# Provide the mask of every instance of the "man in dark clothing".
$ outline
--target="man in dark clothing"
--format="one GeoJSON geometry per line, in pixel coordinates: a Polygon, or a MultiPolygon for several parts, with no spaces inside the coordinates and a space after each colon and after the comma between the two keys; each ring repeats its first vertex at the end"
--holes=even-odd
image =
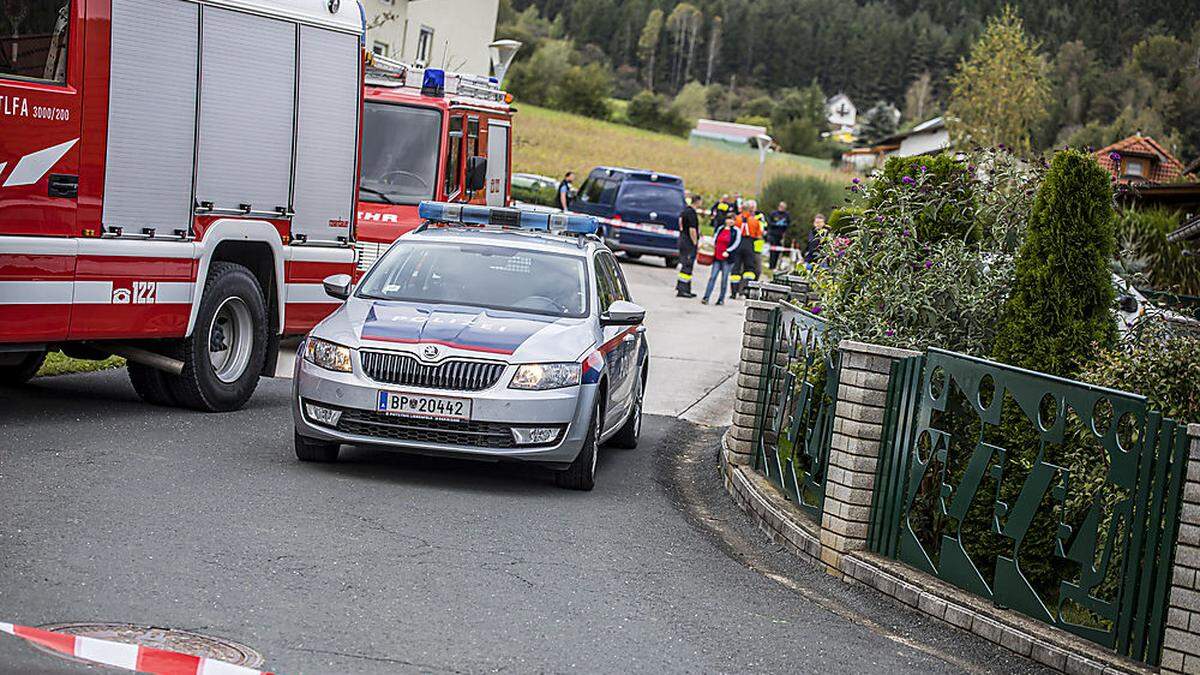
{"type": "Polygon", "coordinates": [[[714,232],[724,225],[726,219],[736,215],[736,209],[731,203],[730,194],[724,194],[718,202],[714,203],[710,210],[711,225],[714,232]]]}
{"type": "Polygon", "coordinates": [[[679,218],[679,233],[678,248],[680,265],[678,274],[677,289],[677,297],[693,298],[697,296],[691,291],[691,284],[693,269],[698,247],[699,235],[699,226],[697,209],[701,204],[701,199],[699,195],[692,195],[679,218]]]}
{"type": "Polygon", "coordinates": [[[790,227],[791,216],[787,209],[787,202],[780,202],[776,210],[769,214],[767,231],[766,236],[768,244],[772,247],[769,254],[769,266],[771,270],[775,269],[782,252],[779,248],[783,245],[785,235],[790,227]]]}
{"type": "Polygon", "coordinates": [[[569,210],[569,204],[571,196],[573,173],[572,171],[568,171],[558,186],[557,191],[557,205],[564,211],[569,210]]]}

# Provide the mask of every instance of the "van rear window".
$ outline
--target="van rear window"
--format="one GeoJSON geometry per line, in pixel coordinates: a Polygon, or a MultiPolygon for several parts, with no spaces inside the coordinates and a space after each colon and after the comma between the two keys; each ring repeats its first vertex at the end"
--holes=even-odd
{"type": "Polygon", "coordinates": [[[5,0],[2,14],[7,20],[0,27],[0,76],[13,76],[21,78],[65,83],[67,58],[70,0],[5,0]]]}
{"type": "Polygon", "coordinates": [[[653,183],[632,182],[626,181],[619,197],[621,208],[643,211],[651,211],[666,214],[676,214],[682,212],[684,206],[683,191],[676,187],[666,186],[653,183]]]}

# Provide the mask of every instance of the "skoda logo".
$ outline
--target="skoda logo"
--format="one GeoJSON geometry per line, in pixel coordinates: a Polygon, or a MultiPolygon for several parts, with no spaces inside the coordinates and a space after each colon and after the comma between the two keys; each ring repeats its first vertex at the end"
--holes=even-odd
{"type": "Polygon", "coordinates": [[[331,13],[335,14],[339,11],[340,7],[340,0],[328,0],[328,8],[331,13]]]}
{"type": "Polygon", "coordinates": [[[433,345],[428,345],[424,347],[423,356],[427,359],[433,359],[437,357],[439,352],[437,346],[433,345]]]}

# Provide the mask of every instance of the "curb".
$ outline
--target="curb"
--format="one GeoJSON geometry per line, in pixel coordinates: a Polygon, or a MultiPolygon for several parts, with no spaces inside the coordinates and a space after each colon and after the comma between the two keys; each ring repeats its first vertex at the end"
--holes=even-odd
{"type": "Polygon", "coordinates": [[[1117,673],[1148,675],[1158,672],[1063,630],[994,606],[988,600],[971,595],[932,576],[867,551],[858,551],[842,556],[839,568],[822,561],[819,526],[801,514],[761,475],[736,460],[745,456],[732,452],[726,433],[722,438],[718,464],[726,490],[734,501],[772,541],[822,570],[851,584],[872,588],[912,609],[968,632],[1047,667],[1073,675],[1111,675],[1117,673]]]}

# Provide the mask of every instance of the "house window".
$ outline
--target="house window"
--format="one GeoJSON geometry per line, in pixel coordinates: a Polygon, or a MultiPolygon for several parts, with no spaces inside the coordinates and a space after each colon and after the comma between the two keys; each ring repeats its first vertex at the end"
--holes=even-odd
{"type": "Polygon", "coordinates": [[[389,48],[388,44],[380,41],[374,41],[372,47],[372,53],[378,56],[388,56],[389,48]]]}
{"type": "Polygon", "coordinates": [[[1124,163],[1123,175],[1127,177],[1133,177],[1140,178],[1145,177],[1147,173],[1145,161],[1140,159],[1128,159],[1123,159],[1124,163]]]}
{"type": "Polygon", "coordinates": [[[66,73],[69,14],[70,5],[69,0],[17,0],[5,3],[4,14],[8,25],[0,36],[0,76],[13,76],[21,78],[64,83],[66,73]]]}
{"type": "Polygon", "coordinates": [[[428,64],[432,47],[434,31],[433,28],[426,26],[421,26],[416,51],[416,62],[423,64],[428,64]]]}

